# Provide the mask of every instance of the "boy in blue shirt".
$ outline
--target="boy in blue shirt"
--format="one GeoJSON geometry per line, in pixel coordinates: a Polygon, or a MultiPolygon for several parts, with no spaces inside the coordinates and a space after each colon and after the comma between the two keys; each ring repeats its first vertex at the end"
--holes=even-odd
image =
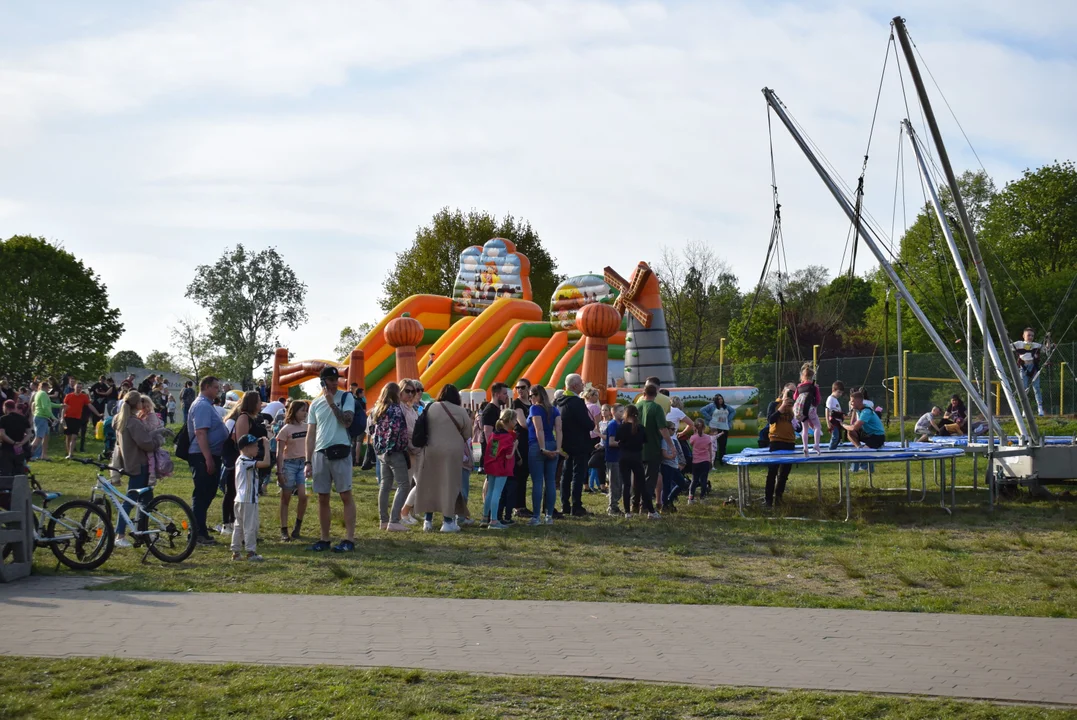
{"type": "Polygon", "coordinates": [[[616,439],[617,431],[623,418],[624,408],[620,405],[615,405],[610,408],[613,417],[606,424],[602,432],[602,443],[605,449],[605,459],[608,477],[609,499],[608,514],[612,516],[621,516],[629,511],[631,490],[628,485],[622,486],[620,471],[620,450],[617,446],[616,439]],[[623,497],[624,510],[619,509],[623,497]]]}
{"type": "Polygon", "coordinates": [[[880,419],[874,410],[865,406],[862,391],[854,391],[850,397],[855,414],[853,424],[843,424],[853,445],[858,448],[865,446],[872,449],[878,449],[882,447],[885,441],[885,430],[880,419]]]}

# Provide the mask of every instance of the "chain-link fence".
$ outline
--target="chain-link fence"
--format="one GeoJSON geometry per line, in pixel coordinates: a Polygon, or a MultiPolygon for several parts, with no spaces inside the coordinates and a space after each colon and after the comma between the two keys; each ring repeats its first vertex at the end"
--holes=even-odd
{"type": "MultiPolygon", "coordinates": [[[[825,394],[833,381],[841,380],[847,389],[861,385],[873,401],[884,408],[888,416],[898,417],[900,408],[896,407],[895,387],[899,373],[899,358],[895,353],[888,356],[824,358],[819,359],[817,379],[825,394]]],[[[803,360],[752,364],[730,363],[726,365],[675,369],[678,387],[697,387],[747,385],[759,388],[761,411],[785,383],[798,381],[800,368],[804,361],[811,361],[810,355],[803,360]]],[[[902,404],[905,417],[914,419],[936,405],[944,408],[952,394],[957,394],[967,401],[965,393],[941,354],[907,352],[906,396],[902,404]]],[[[1075,415],[1077,410],[1077,342],[1056,346],[1038,375],[1044,411],[1047,415],[1075,415]]],[[[992,408],[1001,415],[1012,414],[1004,397],[1000,397],[996,375],[993,371],[992,408]]],[[[974,352],[971,378],[982,386],[983,352],[974,352]]],[[[966,368],[967,354],[955,349],[955,356],[962,369],[966,368]]],[[[1030,388],[1029,395],[1035,411],[1036,400],[1030,388]]]]}

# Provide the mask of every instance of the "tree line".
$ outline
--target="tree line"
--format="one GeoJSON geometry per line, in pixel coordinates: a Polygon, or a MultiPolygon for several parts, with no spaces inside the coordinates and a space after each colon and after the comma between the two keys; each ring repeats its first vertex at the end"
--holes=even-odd
{"type": "MultiPolygon", "coordinates": [[[[204,318],[180,317],[171,326],[171,347],[141,356],[129,349],[110,354],[124,327],[98,275],[58,244],[32,236],[15,236],[0,242],[0,369],[0,375],[18,383],[32,376],[70,372],[86,377],[111,369],[140,366],[198,376],[210,373],[249,383],[281,343],[281,331],[294,330],[307,320],[305,285],[274,247],[253,252],[241,245],[226,249],[215,263],[197,266],[185,294],[204,311],[204,318]]],[[[720,338],[727,338],[724,360],[731,365],[811,357],[812,347],[819,344],[824,357],[871,356],[883,345],[896,343],[896,325],[887,318],[887,281],[881,270],[833,276],[828,268],[813,265],[784,274],[773,273],[746,290],[722,256],[705,241],[695,240],[664,248],[652,264],[659,277],[674,366],[688,371],[678,381],[692,384],[692,369],[718,365],[720,338]]],[[[1071,160],[1029,170],[999,191],[985,173],[966,172],[959,180],[1005,320],[1013,334],[1029,324],[1058,343],[1077,341],[1077,170],[1071,160]]],[[[380,309],[343,327],[333,352],[342,359],[364,337],[378,317],[412,294],[451,294],[460,251],[498,236],[509,239],[530,259],[533,296],[546,313],[555,287],[565,278],[537,232],[526,219],[445,207],[417,229],[410,245],[397,256],[383,283],[380,309]]],[[[933,210],[926,204],[897,243],[893,265],[933,324],[945,338],[960,346],[964,336],[964,302],[961,286],[933,210]]],[[[932,353],[933,345],[906,307],[903,315],[905,348],[932,353]]],[[[968,267],[961,228],[950,213],[949,221],[968,267]]],[[[952,199],[944,192],[944,206],[952,208],[952,199]]]]}

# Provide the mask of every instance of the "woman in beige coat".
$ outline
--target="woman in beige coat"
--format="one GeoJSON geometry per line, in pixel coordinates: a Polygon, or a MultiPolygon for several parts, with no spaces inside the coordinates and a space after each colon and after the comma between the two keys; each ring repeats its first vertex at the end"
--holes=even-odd
{"type": "MultiPolygon", "coordinates": [[[[116,435],[116,445],[110,466],[119,469],[130,475],[128,479],[128,497],[149,500],[152,496],[152,490],[141,494],[134,491],[149,487],[149,462],[147,454],[153,452],[161,446],[164,431],[160,429],[151,432],[137,415],[143,395],[135,391],[130,391],[124,396],[113,424],[116,435]]],[[[126,523],[122,515],[117,523],[115,547],[130,547],[131,543],[126,538],[126,523]]],[[[113,484],[118,483],[121,477],[118,473],[112,473],[113,484]]],[[[124,508],[126,512],[130,513],[134,505],[125,502],[124,508]]]]}
{"type": "Polygon", "coordinates": [[[461,481],[464,455],[471,432],[470,422],[466,412],[461,406],[460,393],[452,384],[444,386],[437,400],[424,410],[428,432],[427,442],[421,451],[416,479],[415,512],[425,513],[424,531],[432,530],[433,512],[443,514],[442,532],[457,532],[461,529],[454,518],[457,508],[457,501],[461,494],[461,481]]]}

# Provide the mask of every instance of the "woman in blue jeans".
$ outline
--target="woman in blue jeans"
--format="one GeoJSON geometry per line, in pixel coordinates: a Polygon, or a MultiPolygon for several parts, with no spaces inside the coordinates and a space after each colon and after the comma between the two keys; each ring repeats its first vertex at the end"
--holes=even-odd
{"type": "Polygon", "coordinates": [[[556,504],[557,480],[557,467],[562,441],[560,412],[551,403],[544,387],[540,385],[531,386],[529,395],[531,403],[527,420],[528,432],[528,463],[533,485],[532,492],[533,514],[530,524],[535,526],[544,523],[552,526],[552,514],[556,504]],[[543,501],[545,497],[545,521],[540,511],[543,501]]]}
{"type": "MultiPolygon", "coordinates": [[[[128,497],[147,502],[152,498],[152,490],[145,493],[137,492],[149,487],[148,454],[153,452],[163,443],[164,429],[149,430],[136,414],[142,397],[138,392],[131,391],[124,397],[113,423],[116,433],[116,446],[110,465],[131,475],[128,479],[128,497]]],[[[117,524],[115,547],[130,547],[131,543],[125,538],[127,525],[122,515],[117,524]]],[[[125,502],[124,509],[129,515],[134,505],[125,502]]],[[[114,474],[113,483],[118,482],[118,474],[114,474]]]]}

